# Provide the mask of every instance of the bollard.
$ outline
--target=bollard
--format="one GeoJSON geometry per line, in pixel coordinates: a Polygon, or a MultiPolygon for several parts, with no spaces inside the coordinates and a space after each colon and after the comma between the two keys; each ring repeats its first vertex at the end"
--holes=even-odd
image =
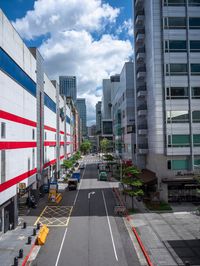
{"type": "Polygon", "coordinates": [[[27,223],[25,221],[23,224],[23,229],[26,229],[27,223]]]}
{"type": "Polygon", "coordinates": [[[18,259],[17,255],[14,259],[14,265],[12,266],[18,266],[18,259]]]}
{"type": "Polygon", "coordinates": [[[40,223],[37,223],[37,230],[41,229],[40,228],[40,223]]]}
{"type": "Polygon", "coordinates": [[[31,244],[31,239],[32,239],[30,235],[28,238],[28,242],[27,243],[28,245],[31,244]]]}
{"type": "Polygon", "coordinates": [[[21,249],[19,250],[19,254],[18,258],[23,258],[23,249],[21,249]]]}
{"type": "Polygon", "coordinates": [[[33,236],[37,235],[36,234],[36,230],[37,229],[33,228],[33,236]]]}

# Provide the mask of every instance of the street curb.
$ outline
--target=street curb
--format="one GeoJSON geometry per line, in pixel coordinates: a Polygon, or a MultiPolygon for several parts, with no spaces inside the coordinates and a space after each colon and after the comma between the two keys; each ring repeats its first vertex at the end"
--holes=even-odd
{"type": "MultiPolygon", "coordinates": [[[[146,250],[138,233],[135,227],[133,226],[131,226],[131,228],[136,238],[139,245],[146,260],[148,264],[148,266],[154,266],[146,250]]],[[[121,205],[122,202],[123,204],[124,206],[124,204],[118,192],[117,193],[117,189],[113,187],[113,191],[117,197],[121,205]]],[[[126,218],[129,223],[131,219],[131,218],[129,214],[128,213],[128,209],[127,212],[126,218]]]]}
{"type": "Polygon", "coordinates": [[[35,246],[36,246],[35,243],[34,243],[31,248],[28,254],[24,259],[22,263],[22,266],[26,266],[26,265],[31,254],[35,246]]]}

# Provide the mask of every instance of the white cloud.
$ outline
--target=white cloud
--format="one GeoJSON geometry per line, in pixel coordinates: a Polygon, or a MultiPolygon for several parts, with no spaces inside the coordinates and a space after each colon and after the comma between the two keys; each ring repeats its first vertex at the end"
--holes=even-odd
{"type": "Polygon", "coordinates": [[[28,11],[25,17],[21,19],[17,19],[14,25],[23,37],[29,40],[48,33],[49,37],[40,47],[40,51],[44,58],[46,63],[46,71],[50,77],[58,79],[58,75],[76,75],[78,80],[78,97],[85,97],[87,102],[87,111],[89,124],[93,123],[95,118],[95,105],[97,101],[101,99],[101,93],[99,89],[101,86],[103,78],[107,78],[111,75],[120,72],[124,62],[132,55],[132,49],[130,41],[119,40],[116,36],[112,36],[105,33],[97,40],[92,37],[94,33],[103,32],[106,25],[114,24],[120,10],[112,7],[100,0],[39,0],[35,2],[34,10],[28,11]]]}
{"type": "Polygon", "coordinates": [[[122,33],[128,34],[126,35],[132,38],[133,36],[133,24],[132,19],[127,19],[129,20],[125,20],[122,25],[120,25],[116,31],[116,32],[118,35],[122,33]]]}

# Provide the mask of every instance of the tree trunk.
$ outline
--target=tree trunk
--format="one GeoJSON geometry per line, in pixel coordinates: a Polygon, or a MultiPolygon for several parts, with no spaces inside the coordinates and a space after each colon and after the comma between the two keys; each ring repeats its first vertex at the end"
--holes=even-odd
{"type": "Polygon", "coordinates": [[[132,211],[134,208],[133,196],[131,197],[132,199],[132,211]]]}

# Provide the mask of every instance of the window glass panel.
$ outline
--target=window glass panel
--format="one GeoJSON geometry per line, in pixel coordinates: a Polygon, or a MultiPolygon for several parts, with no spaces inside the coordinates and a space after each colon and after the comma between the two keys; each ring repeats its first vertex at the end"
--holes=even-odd
{"type": "Polygon", "coordinates": [[[194,122],[199,123],[200,123],[200,111],[193,111],[192,114],[193,122],[196,123],[194,122]]]}
{"type": "Polygon", "coordinates": [[[189,161],[187,160],[172,160],[172,170],[185,170],[189,169],[189,161]]]}
{"type": "Polygon", "coordinates": [[[194,162],[194,166],[200,167],[200,159],[195,159],[194,162]]]}
{"type": "Polygon", "coordinates": [[[200,64],[191,64],[191,74],[194,75],[199,75],[200,73],[200,64]]]}
{"type": "Polygon", "coordinates": [[[173,29],[180,28],[185,28],[186,26],[186,19],[183,17],[168,17],[168,24],[169,28],[175,28],[173,29]]]}
{"type": "Polygon", "coordinates": [[[200,4],[200,0],[189,0],[189,5],[195,6],[199,6],[200,4]]]}
{"type": "Polygon", "coordinates": [[[188,96],[188,88],[186,87],[172,87],[170,88],[166,88],[168,89],[167,92],[167,98],[170,99],[170,98],[173,99],[180,99],[187,98],[188,96]]]}
{"type": "Polygon", "coordinates": [[[196,40],[192,40],[194,41],[190,41],[190,51],[193,52],[200,52],[200,41],[196,40]]]}
{"type": "Polygon", "coordinates": [[[192,98],[200,98],[200,87],[192,87],[192,98]]]}
{"type": "Polygon", "coordinates": [[[6,123],[5,122],[1,122],[1,138],[6,138],[6,123]]]}
{"type": "Polygon", "coordinates": [[[187,64],[170,64],[170,73],[166,73],[168,74],[173,75],[183,75],[187,74],[187,64]]]}
{"type": "Polygon", "coordinates": [[[167,114],[167,122],[170,123],[170,122],[173,123],[187,123],[189,122],[189,118],[188,111],[168,111],[167,114]]]}
{"type": "Polygon", "coordinates": [[[6,152],[5,150],[1,150],[1,176],[0,183],[4,183],[6,180],[6,152]]]}
{"type": "Polygon", "coordinates": [[[165,0],[164,3],[166,5],[173,6],[180,5],[184,5],[185,4],[185,0],[165,0]]]}
{"type": "Polygon", "coordinates": [[[194,146],[200,146],[200,134],[194,134],[193,136],[193,140],[194,146]]]}
{"type": "Polygon", "coordinates": [[[200,28],[200,17],[196,17],[194,18],[189,18],[189,21],[190,29],[196,29],[200,28]]]}
{"type": "Polygon", "coordinates": [[[186,41],[174,41],[170,40],[169,43],[169,51],[172,52],[181,52],[186,51],[186,41]]]}
{"type": "Polygon", "coordinates": [[[172,135],[172,145],[175,146],[189,146],[190,144],[190,139],[189,135],[172,135]]]}

